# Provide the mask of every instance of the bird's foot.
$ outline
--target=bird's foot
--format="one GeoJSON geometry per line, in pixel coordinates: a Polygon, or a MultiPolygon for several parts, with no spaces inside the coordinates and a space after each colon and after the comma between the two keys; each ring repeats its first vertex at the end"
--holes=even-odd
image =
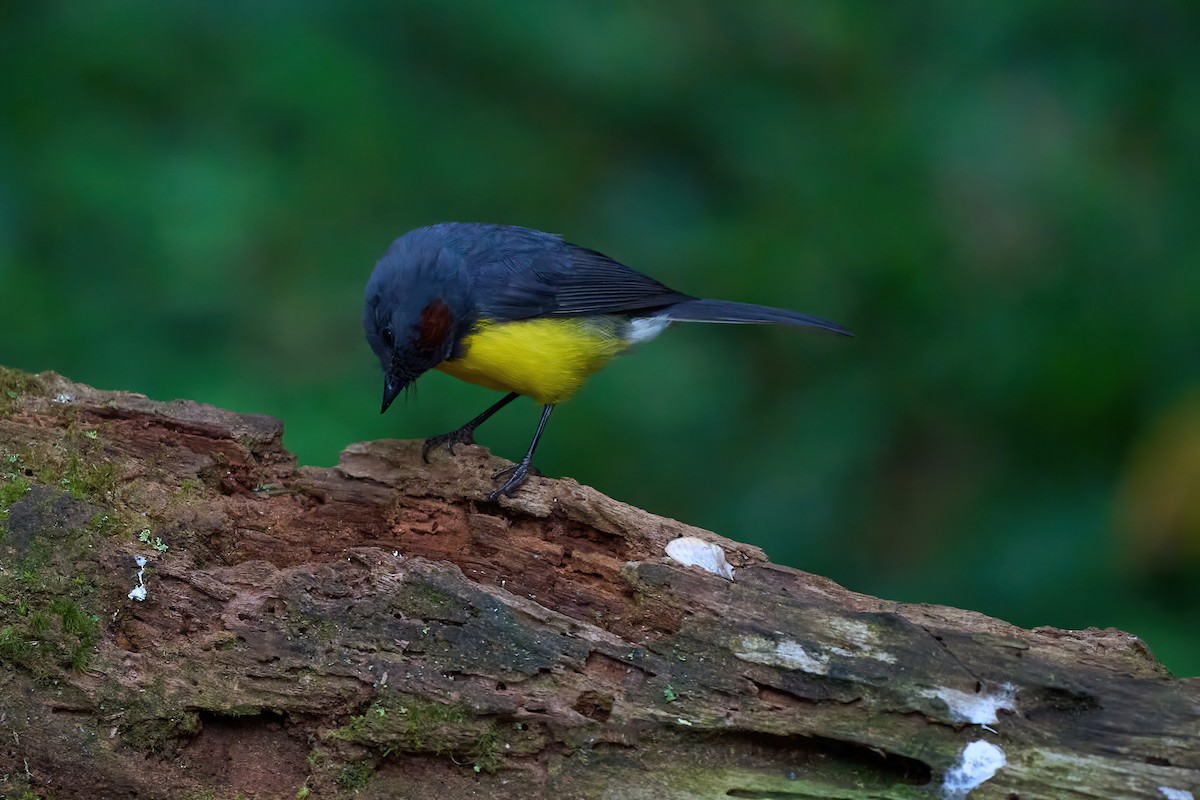
{"type": "Polygon", "coordinates": [[[500,470],[493,474],[493,480],[497,480],[506,475],[508,476],[504,483],[488,495],[488,501],[497,502],[501,496],[512,496],[517,488],[521,486],[530,476],[540,476],[541,472],[537,468],[532,466],[528,460],[523,460],[500,470]]]}
{"type": "Polygon", "coordinates": [[[428,454],[434,449],[444,445],[449,452],[453,455],[455,445],[474,445],[475,441],[473,437],[474,428],[470,426],[464,426],[453,431],[431,437],[425,440],[422,450],[422,459],[429,464],[428,454]]]}

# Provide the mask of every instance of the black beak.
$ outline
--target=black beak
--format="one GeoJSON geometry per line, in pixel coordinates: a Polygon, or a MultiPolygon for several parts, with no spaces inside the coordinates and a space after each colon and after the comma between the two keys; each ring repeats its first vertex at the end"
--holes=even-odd
{"type": "Polygon", "coordinates": [[[381,414],[385,412],[403,389],[405,384],[388,373],[385,377],[384,389],[382,401],[381,414]]]}

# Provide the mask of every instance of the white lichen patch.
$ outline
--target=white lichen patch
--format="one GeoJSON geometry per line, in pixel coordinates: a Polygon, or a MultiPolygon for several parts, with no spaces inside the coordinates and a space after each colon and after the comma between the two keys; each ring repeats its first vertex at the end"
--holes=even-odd
{"type": "Polygon", "coordinates": [[[980,740],[969,743],[964,749],[958,764],[945,773],[941,793],[943,800],[963,800],[976,788],[994,776],[1006,763],[1005,755],[1000,748],[988,742],[980,740]]]}
{"type": "Polygon", "coordinates": [[[1166,787],[1158,787],[1159,792],[1168,800],[1195,800],[1191,791],[1166,787]]]}
{"type": "Polygon", "coordinates": [[[810,651],[796,641],[787,639],[777,641],[759,636],[745,636],[740,639],[739,646],[734,652],[735,657],[748,662],[801,671],[812,674],[821,675],[827,674],[829,669],[829,656],[815,649],[810,651]]]}
{"type": "Polygon", "coordinates": [[[706,571],[732,581],[734,576],[733,569],[726,559],[723,549],[719,546],[696,537],[680,537],[669,542],[665,549],[667,555],[679,564],[686,566],[696,566],[706,571]]]}
{"type": "Polygon", "coordinates": [[[823,627],[842,643],[829,645],[812,643],[803,644],[777,633],[778,639],[761,636],[745,636],[735,641],[732,647],[735,657],[745,661],[820,675],[829,674],[831,661],[834,656],[847,659],[867,658],[888,663],[896,663],[896,657],[873,644],[876,634],[864,623],[839,617],[826,620],[823,627]]]}
{"type": "Polygon", "coordinates": [[[895,663],[897,658],[892,654],[877,648],[877,633],[867,624],[858,620],[841,617],[830,617],[827,621],[826,629],[843,640],[850,648],[830,647],[831,651],[839,655],[853,657],[865,657],[889,663],[895,663]]]}
{"type": "Polygon", "coordinates": [[[134,558],[139,569],[136,575],[137,584],[128,594],[129,599],[135,600],[140,602],[145,600],[147,596],[147,590],[144,583],[144,573],[147,562],[146,556],[138,555],[134,558]]]}
{"type": "Polygon", "coordinates": [[[944,687],[921,690],[922,696],[939,698],[947,707],[952,722],[975,724],[985,726],[998,723],[998,711],[1016,712],[1015,699],[1016,687],[1008,683],[1003,683],[989,690],[972,693],[944,687]]]}

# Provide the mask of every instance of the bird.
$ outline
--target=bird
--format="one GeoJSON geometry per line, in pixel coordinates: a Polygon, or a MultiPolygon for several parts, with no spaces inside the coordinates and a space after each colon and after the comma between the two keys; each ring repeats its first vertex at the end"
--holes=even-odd
{"type": "Polygon", "coordinates": [[[544,407],[531,442],[521,460],[493,474],[496,487],[488,496],[490,503],[513,495],[534,471],[533,457],[553,410],[577,391],[589,376],[631,347],[655,337],[673,323],[692,322],[786,325],[852,335],[848,330],[827,320],[789,310],[745,303],[700,298],[677,291],[597,251],[566,242],[561,236],[514,225],[445,222],[414,229],[396,238],[375,265],[364,291],[363,331],[385,374],[381,413],[422,374],[434,369],[471,383],[507,394],[458,429],[425,439],[421,453],[426,464],[434,448],[473,444],[476,429],[519,396],[529,396],[544,407]]]}

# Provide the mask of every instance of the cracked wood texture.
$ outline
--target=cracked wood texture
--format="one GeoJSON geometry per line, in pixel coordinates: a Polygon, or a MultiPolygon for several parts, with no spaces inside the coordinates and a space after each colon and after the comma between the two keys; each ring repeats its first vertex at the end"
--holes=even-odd
{"type": "Polygon", "coordinates": [[[534,479],[513,499],[485,502],[499,460],[472,446],[422,462],[418,442],[382,441],[349,445],[335,468],[298,467],[282,446],[280,422],[183,401],[160,403],[133,394],[98,391],[53,375],[0,372],[0,797],[183,798],[363,797],[368,798],[916,798],[969,796],[943,784],[969,742],[986,741],[1002,750],[1006,763],[989,778],[966,771],[970,798],[1162,798],[1200,786],[1200,681],[1173,679],[1136,637],[1117,631],[1024,630],[967,610],[893,603],[849,591],[826,579],[769,563],[759,549],[625,505],[569,480],[534,479]],[[666,543],[683,535],[718,544],[736,571],[732,581],[666,558],[666,543]]]}

